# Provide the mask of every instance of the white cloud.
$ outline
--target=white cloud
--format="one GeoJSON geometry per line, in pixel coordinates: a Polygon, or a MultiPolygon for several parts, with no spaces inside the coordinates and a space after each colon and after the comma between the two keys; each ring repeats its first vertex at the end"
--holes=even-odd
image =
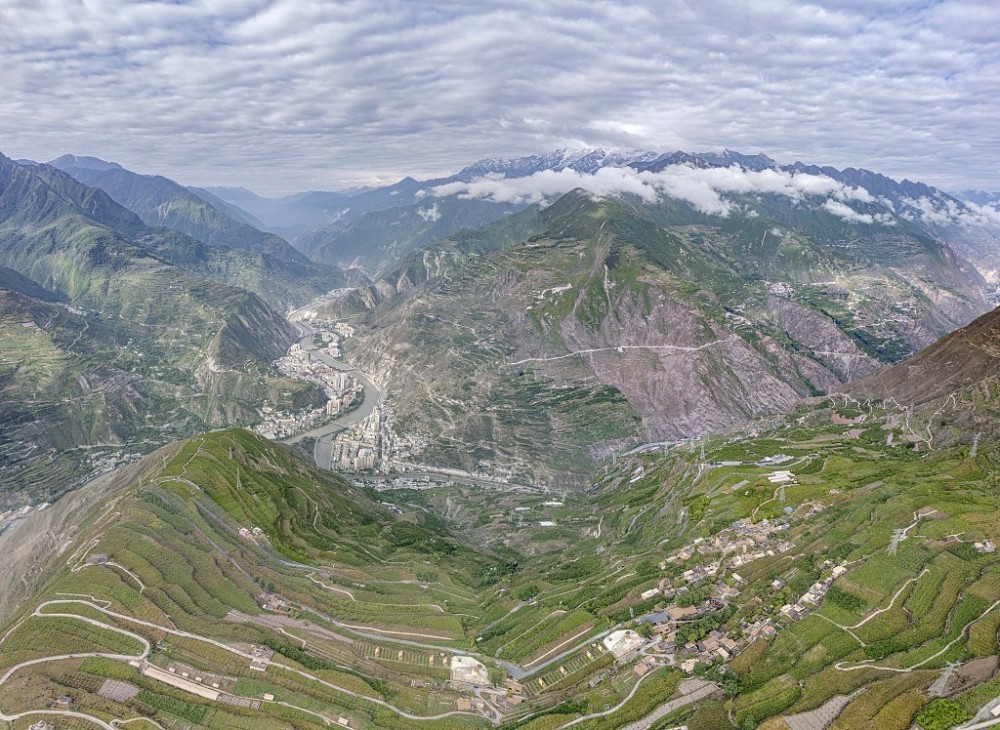
{"type": "Polygon", "coordinates": [[[823,206],[828,212],[849,222],[871,224],[875,221],[872,214],[859,213],[846,204],[831,198],[825,201],[823,206]]]}
{"type": "Polygon", "coordinates": [[[779,195],[798,202],[808,197],[829,198],[828,210],[846,218],[846,211],[855,212],[840,200],[871,201],[871,197],[865,190],[845,185],[827,176],[768,169],[756,172],[735,166],[724,168],[699,168],[684,164],[667,166],[661,172],[638,172],[631,168],[601,168],[593,174],[585,174],[566,169],[557,171],[547,170],[523,177],[506,178],[498,174],[489,175],[467,182],[456,182],[440,185],[431,189],[431,194],[438,198],[454,195],[467,199],[478,198],[507,203],[538,203],[580,188],[599,196],[631,194],[651,203],[662,195],[685,201],[702,213],[727,217],[735,206],[723,196],[727,194],[779,195]]]}
{"type": "Polygon", "coordinates": [[[602,2],[509,0],[499,3],[428,3],[403,0],[345,0],[336,3],[295,0],[187,0],[183,2],[8,0],[0,4],[0,64],[4,78],[0,136],[5,153],[47,160],[65,152],[99,155],[143,172],[161,172],[186,183],[247,185],[269,192],[335,187],[360,182],[447,173],[483,156],[543,152],[563,146],[680,149],[732,148],[767,152],[779,160],[862,167],[947,187],[998,189],[1000,42],[1000,4],[992,0],[944,0],[916,3],[905,0],[738,0],[602,2]]]}
{"type": "Polygon", "coordinates": [[[909,219],[919,216],[925,220],[940,225],[961,225],[975,227],[1000,228],[1000,211],[988,206],[981,206],[968,201],[958,204],[954,200],[946,198],[937,200],[932,200],[925,196],[918,199],[904,199],[904,204],[915,210],[916,213],[905,212],[903,216],[909,219]]]}
{"type": "Polygon", "coordinates": [[[441,214],[437,203],[435,203],[428,208],[417,209],[418,216],[425,221],[430,222],[435,222],[441,219],[441,214]]]}

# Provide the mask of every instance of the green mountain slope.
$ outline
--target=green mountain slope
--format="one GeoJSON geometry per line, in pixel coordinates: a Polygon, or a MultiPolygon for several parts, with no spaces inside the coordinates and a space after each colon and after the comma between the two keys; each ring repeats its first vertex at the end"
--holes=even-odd
{"type": "Polygon", "coordinates": [[[81,197],[83,190],[97,190],[87,194],[97,202],[83,206],[88,216],[128,238],[141,240],[144,247],[158,256],[193,273],[255,292],[271,303],[282,308],[297,306],[329,290],[347,284],[347,278],[337,269],[313,263],[277,236],[263,232],[220,211],[187,189],[165,178],[139,175],[96,159],[65,156],[46,166],[37,166],[32,170],[72,196],[81,197]],[[60,177],[53,166],[71,179],[84,184],[75,186],[60,177]],[[97,193],[103,191],[109,198],[103,199],[97,193]]]}
{"type": "MultiPolygon", "coordinates": [[[[282,718],[296,727],[323,726],[322,716],[345,714],[372,727],[483,727],[489,723],[453,708],[457,691],[409,687],[393,668],[368,656],[380,643],[386,658],[394,640],[440,641],[446,652],[466,644],[464,622],[480,612],[478,590],[489,590],[508,563],[463,546],[440,519],[418,511],[389,509],[332,475],[307,467],[286,449],[243,431],[223,431],[166,448],[96,488],[102,496],[90,501],[87,517],[62,528],[72,536],[60,557],[39,555],[32,577],[41,590],[20,607],[6,604],[3,623],[14,627],[0,643],[0,714],[38,708],[38,700],[52,692],[71,694],[76,710],[101,717],[153,717],[168,723],[178,718],[195,725],[235,722],[267,723],[282,718]],[[2,672],[23,661],[60,652],[141,654],[145,639],[158,646],[145,657],[165,674],[168,666],[198,667],[198,674],[223,683],[226,692],[260,701],[263,692],[279,693],[286,705],[227,707],[180,690],[115,660],[54,661],[8,675],[2,672]],[[106,676],[134,683],[142,690],[125,703],[102,700],[96,693],[106,676]],[[270,647],[266,673],[249,670],[250,643],[270,647]],[[262,610],[263,593],[275,594],[288,609],[262,610]],[[59,596],[82,589],[91,599],[67,603],[59,596]],[[295,636],[304,629],[310,638],[305,645],[295,636]],[[424,716],[442,716],[439,721],[419,721],[424,716]],[[93,618],[87,626],[75,616],[93,618]]],[[[12,530],[32,533],[32,519],[49,519],[43,512],[12,530]]],[[[438,679],[449,670],[436,651],[438,679]]]]}
{"type": "Polygon", "coordinates": [[[271,364],[297,335],[290,324],[254,294],[193,275],[164,261],[142,244],[146,237],[131,239],[101,223],[106,221],[145,234],[150,230],[101,192],[84,186],[63,173],[47,167],[25,168],[0,158],[0,266],[17,274],[6,274],[2,316],[3,430],[5,499],[17,502],[66,490],[102,458],[147,450],[164,441],[212,427],[255,420],[266,396],[303,405],[320,397],[312,386],[276,378],[271,364]],[[60,306],[41,299],[62,301],[60,306]]]}
{"type": "Polygon", "coordinates": [[[47,164],[64,171],[86,185],[104,190],[112,199],[138,215],[147,225],[167,227],[189,235],[210,245],[269,254],[275,258],[304,264],[309,261],[285,241],[277,236],[257,230],[243,221],[234,219],[175,182],[164,177],[141,175],[108,163],[94,165],[93,159],[66,155],[47,164]]]}
{"type": "Polygon", "coordinates": [[[0,575],[0,596],[25,595],[23,602],[0,601],[0,714],[46,711],[53,698],[68,694],[74,711],[106,721],[144,718],[221,730],[232,725],[321,727],[342,717],[356,727],[444,729],[478,727],[614,730],[658,712],[659,723],[702,730],[726,727],[730,714],[739,728],[814,710],[841,694],[836,727],[906,730],[920,712],[933,713],[935,686],[944,687],[954,708],[969,717],[995,696],[1000,608],[997,508],[993,477],[1000,455],[995,442],[928,449],[921,419],[900,420],[896,406],[861,409],[837,396],[802,405],[753,437],[731,433],[694,444],[619,454],[582,494],[513,493],[428,483],[421,489],[360,490],[298,461],[286,448],[234,429],[174,444],[116,475],[67,497],[79,511],[74,521],[59,502],[0,533],[0,547],[19,570],[0,575]],[[601,640],[624,628],[636,631],[644,650],[615,656],[601,640]],[[456,654],[479,661],[484,676],[469,684],[448,682],[456,654]],[[107,678],[135,691],[108,696],[107,678]],[[772,480],[777,464],[790,475],[782,488],[772,480]],[[477,710],[476,694],[491,699],[477,710]]]}
{"type": "Polygon", "coordinates": [[[411,460],[497,473],[512,471],[525,479],[557,483],[585,477],[594,458],[630,442],[670,440],[721,431],[760,416],[785,410],[804,397],[826,392],[887,362],[894,362],[972,319],[986,308],[977,274],[942,244],[901,226],[853,226],[821,210],[807,211],[788,221],[788,206],[769,209],[766,199],[752,216],[708,217],[675,200],[651,205],[628,199],[596,199],[580,190],[541,210],[534,208],[412,255],[398,270],[375,285],[341,300],[329,316],[348,318],[360,327],[348,355],[388,386],[395,421],[411,460]],[[511,232],[536,234],[510,246],[511,232]]]}

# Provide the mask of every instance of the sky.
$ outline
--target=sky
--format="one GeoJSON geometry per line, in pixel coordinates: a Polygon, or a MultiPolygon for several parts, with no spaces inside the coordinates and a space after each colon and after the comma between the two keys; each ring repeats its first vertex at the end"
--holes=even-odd
{"type": "Polygon", "coordinates": [[[779,161],[864,167],[898,178],[908,177],[944,188],[1000,190],[1000,7],[996,0],[822,0],[656,0],[624,3],[589,0],[426,2],[419,0],[184,0],[142,2],[121,0],[0,0],[0,153],[45,161],[65,153],[99,156],[141,173],[158,173],[192,185],[241,185],[268,195],[445,175],[481,158],[542,153],[563,147],[762,151],[779,161]]]}

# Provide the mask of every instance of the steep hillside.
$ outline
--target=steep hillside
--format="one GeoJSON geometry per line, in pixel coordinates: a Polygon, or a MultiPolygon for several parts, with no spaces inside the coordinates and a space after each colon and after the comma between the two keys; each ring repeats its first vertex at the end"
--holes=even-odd
{"type": "Polygon", "coordinates": [[[684,202],[666,197],[650,204],[637,198],[598,199],[580,190],[543,209],[534,207],[482,230],[414,254],[390,278],[342,300],[330,316],[351,318],[360,328],[347,354],[388,386],[396,425],[410,460],[565,483],[584,479],[594,458],[628,443],[677,439],[725,430],[756,417],[785,410],[802,398],[824,392],[927,345],[986,310],[979,277],[947,248],[906,225],[855,225],[811,202],[793,206],[776,196],[741,199],[750,211],[721,218],[700,213],[684,202]],[[521,243],[506,246],[510,231],[537,231],[521,243]],[[490,229],[498,234],[493,246],[486,243],[490,229]]]}
{"type": "Polygon", "coordinates": [[[66,172],[85,185],[101,189],[119,204],[137,214],[146,225],[163,226],[189,235],[208,244],[268,255],[278,259],[304,264],[309,261],[285,241],[273,234],[262,232],[242,221],[230,217],[179,184],[162,176],[139,175],[114,164],[91,158],[66,155],[47,163],[66,172]]]}
{"type": "Polygon", "coordinates": [[[1000,309],[995,309],[915,355],[892,367],[882,369],[865,378],[848,384],[841,391],[852,398],[895,404],[926,421],[927,436],[945,444],[969,440],[977,434],[992,440],[1000,436],[997,395],[1000,391],[1000,309]]]}
{"type": "Polygon", "coordinates": [[[897,408],[860,410],[830,399],[802,406],[753,438],[732,434],[692,444],[619,455],[584,494],[516,493],[429,482],[361,489],[305,465],[284,448],[235,429],[171,445],[130,468],[21,519],[0,535],[11,569],[0,575],[0,717],[62,722],[55,699],[66,696],[76,722],[152,721],[161,726],[323,728],[336,724],[391,729],[616,730],[636,724],[704,730],[737,727],[794,727],[822,714],[838,729],[904,730],[946,708],[955,717],[987,716],[997,689],[997,629],[1000,623],[998,500],[992,479],[1000,456],[995,443],[914,452],[907,439],[921,423],[899,421],[897,408]]]}
{"type": "Polygon", "coordinates": [[[192,275],[166,262],[144,246],[145,237],[131,239],[101,223],[112,220],[121,229],[148,235],[149,229],[100,191],[85,187],[65,174],[45,166],[25,168],[3,158],[0,162],[0,267],[4,267],[0,361],[3,395],[3,499],[17,503],[67,489],[101,461],[148,449],[171,438],[222,425],[255,421],[265,399],[304,405],[321,397],[311,385],[279,379],[271,364],[297,336],[292,325],[254,294],[192,275]]]}
{"type": "Polygon", "coordinates": [[[190,191],[166,178],[140,175],[95,158],[83,158],[67,155],[46,166],[37,166],[34,171],[78,197],[82,194],[61,180],[53,166],[82,184],[75,188],[107,193],[108,198],[86,210],[89,216],[127,238],[139,240],[145,248],[159,257],[190,272],[257,293],[270,303],[283,309],[297,306],[336,287],[344,286],[349,279],[338,269],[313,263],[283,240],[222,212],[190,191]]]}
{"type": "Polygon", "coordinates": [[[241,221],[261,231],[267,230],[265,224],[255,216],[236,205],[231,203],[203,188],[188,185],[186,189],[221,212],[236,220],[241,221]]]}
{"type": "Polygon", "coordinates": [[[58,552],[37,555],[35,562],[15,548],[10,562],[28,569],[17,592],[29,587],[27,602],[13,605],[0,599],[0,715],[49,708],[50,694],[71,696],[74,709],[86,717],[156,718],[159,722],[218,727],[237,721],[262,727],[279,720],[307,730],[346,715],[371,727],[484,727],[489,724],[475,712],[455,710],[456,689],[436,685],[449,677],[447,657],[465,653],[465,620],[475,621],[481,612],[479,590],[488,590],[510,568],[507,561],[467,548],[438,517],[420,511],[383,505],[335,476],[307,466],[284,448],[240,430],[219,432],[165,448],[128,470],[90,488],[89,500],[70,495],[82,512],[69,521],[60,504],[32,515],[0,537],[5,548],[42,545],[34,536],[43,525],[59,530],[58,552]],[[434,649],[433,685],[410,686],[400,645],[426,661],[428,641],[434,649]],[[100,687],[107,677],[130,683],[138,691],[109,697],[100,687]],[[235,695],[249,698],[245,703],[227,701],[235,695]],[[280,704],[261,699],[280,694],[280,704]],[[197,682],[205,692],[190,692],[197,682]]]}

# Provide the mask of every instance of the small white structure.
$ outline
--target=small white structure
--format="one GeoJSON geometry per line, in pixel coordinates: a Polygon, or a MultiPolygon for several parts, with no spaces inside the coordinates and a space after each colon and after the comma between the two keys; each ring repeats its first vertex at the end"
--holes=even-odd
{"type": "Polygon", "coordinates": [[[637,632],[630,630],[619,630],[613,632],[603,639],[603,643],[607,650],[613,653],[616,658],[620,660],[643,645],[644,640],[637,632]]]}
{"type": "Polygon", "coordinates": [[[474,658],[469,656],[460,656],[456,655],[451,658],[450,668],[452,681],[478,685],[485,685],[489,683],[489,678],[487,668],[480,662],[474,658]]]}

